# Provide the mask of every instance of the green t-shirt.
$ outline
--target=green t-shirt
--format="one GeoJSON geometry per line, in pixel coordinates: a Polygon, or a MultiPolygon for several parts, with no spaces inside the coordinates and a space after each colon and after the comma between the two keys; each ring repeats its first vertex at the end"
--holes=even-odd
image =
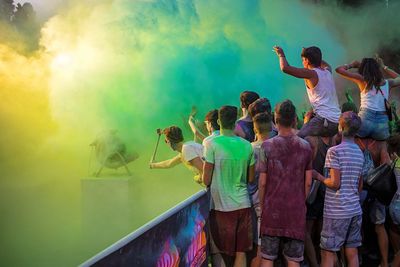
{"type": "Polygon", "coordinates": [[[205,161],[214,164],[214,168],[212,178],[210,189],[211,193],[211,208],[220,211],[231,211],[251,207],[247,185],[247,174],[249,166],[251,166],[255,164],[252,146],[248,141],[240,137],[234,136],[227,136],[221,135],[214,138],[205,144],[204,153],[205,161]]]}

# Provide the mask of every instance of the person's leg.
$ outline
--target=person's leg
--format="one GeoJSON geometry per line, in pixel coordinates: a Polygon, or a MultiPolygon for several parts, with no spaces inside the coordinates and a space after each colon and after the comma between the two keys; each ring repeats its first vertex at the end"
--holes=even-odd
{"type": "Polygon", "coordinates": [[[377,237],[378,245],[381,257],[381,267],[387,267],[388,265],[388,252],[389,248],[388,236],[384,225],[386,216],[386,213],[385,206],[378,201],[379,200],[375,200],[372,204],[371,206],[370,215],[371,222],[375,225],[375,230],[377,237]]]}
{"type": "Polygon", "coordinates": [[[396,267],[400,267],[400,201],[400,197],[396,194],[389,207],[389,212],[391,220],[390,228],[389,229],[390,233],[389,235],[394,252],[394,259],[392,265],[392,266],[396,267]]]}
{"type": "Polygon", "coordinates": [[[227,267],[233,267],[234,265],[234,261],[235,257],[225,254],[222,253],[221,255],[223,259],[224,265],[227,267]]]}
{"type": "MultiPolygon", "coordinates": [[[[220,253],[223,259],[224,264],[228,267],[232,267],[234,263],[235,254],[236,246],[235,248],[236,243],[235,230],[237,227],[237,221],[238,213],[237,211],[227,212],[222,212],[214,210],[211,210],[209,216],[210,228],[212,239],[215,245],[215,249],[214,252],[220,253]]],[[[218,261],[218,255],[215,255],[218,261]]]]}
{"type": "Polygon", "coordinates": [[[396,266],[400,266],[400,240],[399,229],[395,229],[399,227],[399,226],[392,223],[389,230],[389,235],[391,243],[393,248],[394,254],[394,258],[392,264],[393,267],[396,266]]]}
{"type": "Polygon", "coordinates": [[[379,224],[375,225],[375,231],[377,235],[379,249],[381,256],[381,262],[380,266],[383,267],[387,267],[388,265],[388,249],[389,251],[388,244],[388,237],[384,224],[379,224]]]}
{"type": "Polygon", "coordinates": [[[334,267],[336,259],[336,253],[331,251],[329,251],[322,249],[321,252],[321,267],[334,267]]]}
{"type": "Polygon", "coordinates": [[[314,230],[315,220],[306,220],[306,227],[307,229],[305,241],[305,255],[310,266],[311,267],[318,267],[318,263],[316,255],[316,253],[314,245],[312,238],[313,228],[314,230]]]}
{"type": "Polygon", "coordinates": [[[394,267],[400,267],[400,251],[399,251],[394,255],[394,259],[391,266],[394,267]]]}
{"type": "Polygon", "coordinates": [[[346,239],[347,234],[351,223],[351,219],[334,219],[323,217],[323,224],[321,234],[321,240],[320,244],[321,250],[321,266],[326,267],[331,267],[335,266],[336,258],[336,252],[340,251],[340,249],[343,245],[346,239]]]}
{"type": "Polygon", "coordinates": [[[345,254],[345,258],[347,262],[347,266],[352,267],[358,266],[360,265],[358,255],[358,249],[362,244],[361,228],[362,226],[362,215],[358,215],[351,218],[351,220],[350,225],[348,231],[347,237],[345,243],[345,248],[344,252],[345,254]]]}
{"type": "Polygon", "coordinates": [[[237,211],[237,225],[236,229],[233,229],[236,240],[235,245],[235,250],[236,254],[234,264],[235,267],[246,266],[246,253],[251,251],[253,246],[253,230],[252,209],[247,207],[246,209],[242,209],[237,211]]]}
{"type": "Polygon", "coordinates": [[[347,262],[347,266],[350,267],[359,267],[358,253],[358,249],[356,248],[345,248],[345,254],[347,262]]]}
{"type": "Polygon", "coordinates": [[[274,263],[278,256],[279,250],[280,239],[281,238],[270,236],[265,235],[261,237],[261,258],[262,256],[261,265],[263,267],[273,267],[274,263]]]}
{"type": "Polygon", "coordinates": [[[273,267],[274,265],[274,261],[265,259],[262,259],[261,262],[261,267],[273,267]]]}
{"type": "Polygon", "coordinates": [[[381,160],[380,164],[389,164],[391,163],[391,159],[389,154],[387,150],[387,145],[386,141],[377,141],[378,144],[377,144],[380,148],[380,160],[381,160]]]}
{"type": "Polygon", "coordinates": [[[284,238],[283,250],[283,254],[287,262],[288,267],[298,267],[300,266],[300,262],[304,260],[304,242],[300,240],[287,238],[284,238]]]}
{"type": "Polygon", "coordinates": [[[253,237],[253,249],[246,254],[247,262],[248,265],[252,267],[259,267],[259,262],[260,258],[258,258],[259,253],[258,252],[259,227],[258,225],[259,215],[258,217],[259,209],[259,205],[258,190],[253,194],[251,195],[252,205],[252,215],[253,237]]]}
{"type": "Polygon", "coordinates": [[[211,254],[211,258],[212,266],[215,267],[225,267],[224,259],[223,258],[221,254],[219,253],[214,253],[216,254],[211,254]]]}
{"type": "Polygon", "coordinates": [[[232,266],[237,267],[246,267],[246,253],[244,252],[236,252],[235,260],[234,261],[234,265],[232,266]]]}
{"type": "Polygon", "coordinates": [[[310,120],[310,121],[303,125],[303,126],[297,134],[299,137],[304,138],[307,136],[320,136],[324,129],[324,119],[320,117],[316,116],[310,120]]]}
{"type": "Polygon", "coordinates": [[[300,267],[300,263],[298,262],[292,261],[288,261],[288,262],[287,266],[290,267],[300,267]]]}

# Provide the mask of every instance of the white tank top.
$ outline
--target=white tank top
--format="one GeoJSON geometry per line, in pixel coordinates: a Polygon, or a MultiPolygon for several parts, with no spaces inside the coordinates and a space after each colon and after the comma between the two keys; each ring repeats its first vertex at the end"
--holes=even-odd
{"type": "Polygon", "coordinates": [[[318,78],[318,83],[313,89],[309,89],[306,85],[308,97],[312,107],[315,113],[321,117],[333,122],[338,123],[341,112],[339,106],[335,86],[331,72],[327,69],[323,70],[318,68],[312,69],[317,72],[318,78]]]}
{"type": "MultiPolygon", "coordinates": [[[[385,107],[384,98],[379,90],[377,91],[375,87],[373,86],[370,90],[366,91],[367,90],[363,90],[360,94],[361,102],[361,108],[364,108],[376,111],[386,111],[385,107]]],[[[380,87],[386,99],[388,99],[389,95],[389,83],[386,81],[384,85],[380,87]]]]}

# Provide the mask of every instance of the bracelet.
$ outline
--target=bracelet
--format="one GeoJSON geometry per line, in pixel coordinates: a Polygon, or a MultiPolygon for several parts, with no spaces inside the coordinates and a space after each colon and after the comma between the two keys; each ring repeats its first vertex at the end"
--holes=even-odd
{"type": "Polygon", "coordinates": [[[346,70],[348,70],[352,68],[349,64],[346,64],[344,65],[346,70]]]}

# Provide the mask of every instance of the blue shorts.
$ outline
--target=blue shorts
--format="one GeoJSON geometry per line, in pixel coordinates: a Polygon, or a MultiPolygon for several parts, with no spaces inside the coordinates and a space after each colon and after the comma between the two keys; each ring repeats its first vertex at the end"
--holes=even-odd
{"type": "Polygon", "coordinates": [[[383,224],[385,223],[386,215],[386,206],[381,203],[376,199],[374,199],[370,207],[369,216],[372,223],[376,225],[379,224],[383,224]]]}
{"type": "Polygon", "coordinates": [[[389,207],[389,213],[394,224],[396,225],[400,225],[400,195],[398,194],[396,194],[393,199],[389,207]]]}
{"type": "Polygon", "coordinates": [[[385,111],[376,111],[364,108],[362,108],[358,114],[362,121],[362,123],[357,135],[362,138],[366,138],[368,137],[379,141],[386,140],[390,135],[389,130],[388,117],[385,111]]]}
{"type": "Polygon", "coordinates": [[[304,256],[304,241],[285,237],[280,237],[264,235],[261,238],[261,257],[268,260],[273,261],[277,259],[278,257],[280,245],[281,241],[283,244],[283,254],[288,261],[300,262],[304,260],[303,254],[304,256]]]}
{"type": "Polygon", "coordinates": [[[323,225],[321,235],[321,241],[320,245],[321,249],[334,252],[339,251],[343,245],[347,248],[356,248],[362,245],[361,229],[362,219],[362,215],[357,215],[353,217],[346,219],[341,219],[323,218],[323,225]]]}

